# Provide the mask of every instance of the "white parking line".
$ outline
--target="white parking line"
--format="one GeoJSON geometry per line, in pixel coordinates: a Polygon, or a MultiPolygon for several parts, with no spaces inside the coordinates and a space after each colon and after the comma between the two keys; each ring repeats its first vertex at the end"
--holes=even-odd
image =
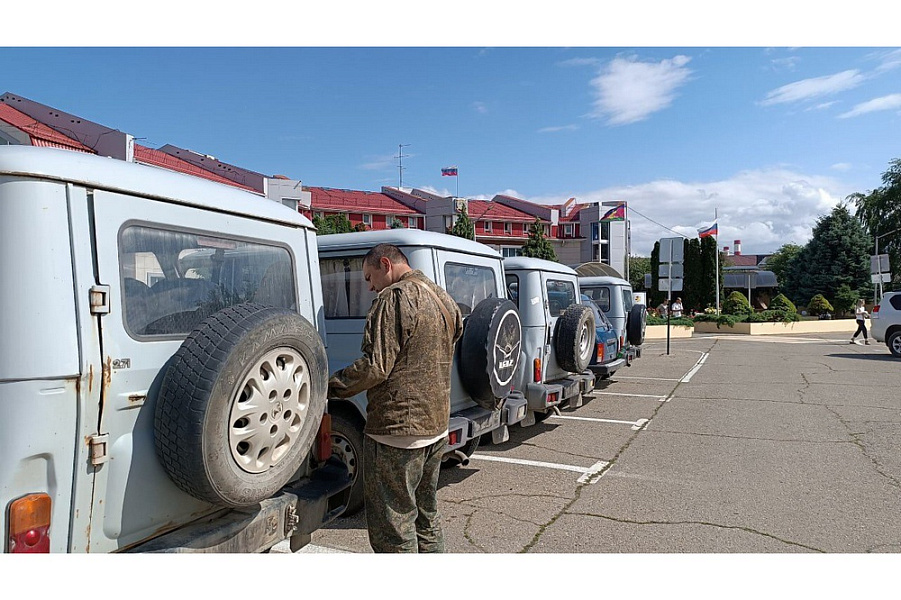
{"type": "Polygon", "coordinates": [[[600,477],[591,479],[608,465],[609,461],[598,461],[589,468],[563,464],[495,456],[476,453],[469,458],[473,459],[497,462],[562,470],[583,473],[576,482],[594,484],[600,477]]]}
{"type": "Polygon", "coordinates": [[[607,419],[559,415],[553,415],[549,418],[560,419],[577,420],[593,422],[599,422],[631,425],[633,430],[639,430],[645,426],[649,420],[647,419],[640,419],[636,421],[630,421],[607,419]]]}
{"type": "Polygon", "coordinates": [[[696,364],[679,382],[686,383],[690,382],[692,377],[696,374],[706,361],[710,353],[704,352],[696,364]]]}
{"type": "Polygon", "coordinates": [[[624,376],[617,376],[616,379],[646,380],[653,381],[681,381],[677,378],[666,378],[646,377],[624,376]]]}
{"type": "Polygon", "coordinates": [[[610,392],[602,392],[594,391],[592,395],[607,395],[627,397],[653,398],[664,402],[667,396],[642,394],[633,394],[610,392]]]}

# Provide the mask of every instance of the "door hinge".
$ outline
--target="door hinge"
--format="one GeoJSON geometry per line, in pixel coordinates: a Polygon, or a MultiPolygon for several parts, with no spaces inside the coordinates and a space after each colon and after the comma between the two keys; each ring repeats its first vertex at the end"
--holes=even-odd
{"type": "Polygon", "coordinates": [[[97,466],[107,462],[109,458],[108,452],[109,434],[94,434],[90,436],[91,464],[97,466]]]}
{"type": "Polygon", "coordinates": [[[90,313],[96,315],[104,315],[110,313],[109,293],[110,289],[108,285],[94,285],[89,289],[90,305],[90,313]]]}

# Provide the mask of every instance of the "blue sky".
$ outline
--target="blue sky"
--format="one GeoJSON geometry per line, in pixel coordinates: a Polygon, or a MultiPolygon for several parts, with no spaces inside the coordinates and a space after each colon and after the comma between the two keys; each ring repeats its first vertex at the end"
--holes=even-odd
{"type": "Polygon", "coordinates": [[[378,191],[382,185],[398,185],[398,145],[403,143],[403,185],[477,198],[505,193],[536,202],[627,200],[632,211],[633,254],[648,255],[655,240],[709,226],[717,209],[721,246],[741,238],[744,253],[772,252],[785,242],[805,243],[816,220],[852,192],[875,189],[890,160],[901,156],[901,49],[890,47],[700,46],[496,46],[472,44],[453,48],[444,35],[441,47],[14,47],[0,48],[0,88],[129,133],[153,148],[169,143],[215,156],[221,160],[268,174],[284,174],[310,185],[378,191]],[[458,166],[459,178],[440,177],[441,167],[458,166]]]}

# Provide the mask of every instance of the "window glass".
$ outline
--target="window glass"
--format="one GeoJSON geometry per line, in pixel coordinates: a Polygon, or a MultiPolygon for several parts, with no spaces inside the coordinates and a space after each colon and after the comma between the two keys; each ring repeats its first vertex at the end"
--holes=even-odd
{"type": "Polygon", "coordinates": [[[494,271],[490,267],[446,263],[444,269],[446,288],[448,292],[458,305],[463,316],[470,314],[473,308],[485,299],[496,296],[497,284],[494,271]]]}
{"type": "Polygon", "coordinates": [[[519,300],[518,289],[519,279],[517,275],[511,274],[507,274],[505,275],[507,290],[507,296],[519,309],[519,300]]]}
{"type": "Polygon", "coordinates": [[[547,291],[549,312],[552,317],[558,317],[562,315],[568,307],[576,302],[575,284],[570,281],[562,281],[549,279],[546,284],[547,291]]]}
{"type": "Polygon", "coordinates": [[[133,334],[142,336],[187,334],[206,318],[221,309],[241,303],[251,302],[292,309],[296,308],[296,287],[290,252],[284,248],[208,235],[167,230],[142,226],[132,226],[123,230],[119,239],[120,274],[122,279],[124,318],[127,330],[133,334]]]}
{"type": "Polygon", "coordinates": [[[369,289],[369,284],[365,281],[363,273],[363,256],[355,257],[320,258],[320,267],[324,300],[325,315],[327,319],[342,318],[365,318],[377,294],[369,289]]]}
{"type": "Polygon", "coordinates": [[[581,292],[595,302],[595,303],[602,312],[607,313],[610,311],[610,292],[608,288],[604,287],[582,287],[581,292]]]}
{"type": "Polygon", "coordinates": [[[623,287],[622,291],[624,311],[625,314],[628,315],[632,308],[633,304],[633,298],[631,290],[623,287]]]}
{"type": "Polygon", "coordinates": [[[889,300],[891,306],[898,310],[901,310],[901,295],[895,295],[892,296],[889,300]]]}

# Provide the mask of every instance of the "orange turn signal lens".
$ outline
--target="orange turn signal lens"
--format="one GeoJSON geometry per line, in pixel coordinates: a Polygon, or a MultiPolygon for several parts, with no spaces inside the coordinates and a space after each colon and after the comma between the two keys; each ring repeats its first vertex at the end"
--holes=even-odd
{"type": "Polygon", "coordinates": [[[541,382],[542,378],[541,374],[542,372],[542,366],[540,358],[535,358],[533,362],[533,382],[541,382]]]}
{"type": "Polygon", "coordinates": [[[9,553],[49,553],[50,546],[49,529],[51,521],[51,511],[52,505],[50,497],[45,493],[37,493],[25,496],[14,501],[10,504],[8,513],[9,533],[7,545],[9,553]]]}
{"type": "Polygon", "coordinates": [[[328,460],[332,453],[331,430],[331,417],[327,412],[322,418],[317,435],[316,460],[319,462],[324,462],[328,460]]]}

